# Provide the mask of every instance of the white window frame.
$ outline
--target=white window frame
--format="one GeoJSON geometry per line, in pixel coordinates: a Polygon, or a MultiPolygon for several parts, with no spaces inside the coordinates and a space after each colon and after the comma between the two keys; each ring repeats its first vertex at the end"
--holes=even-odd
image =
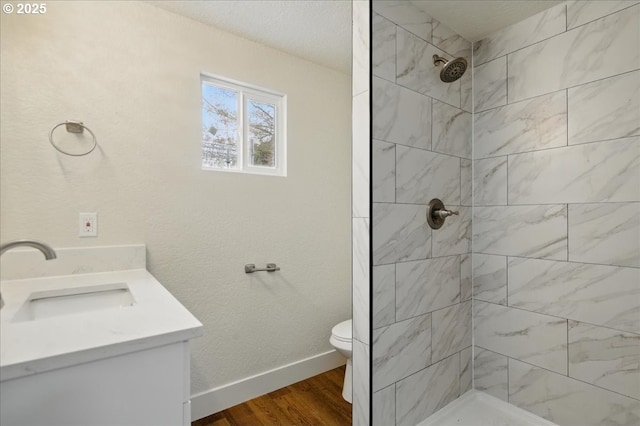
{"type": "MultiPolygon", "coordinates": [[[[201,77],[200,92],[202,97],[202,88],[206,83],[238,92],[238,137],[239,143],[237,149],[238,156],[236,168],[222,168],[201,166],[202,170],[277,176],[287,176],[286,115],[287,96],[282,93],[215,75],[202,72],[201,77]],[[250,165],[251,148],[248,136],[248,126],[245,122],[247,118],[247,106],[250,99],[265,103],[273,104],[275,108],[275,167],[250,165]]],[[[202,150],[202,139],[200,143],[202,150]]]]}

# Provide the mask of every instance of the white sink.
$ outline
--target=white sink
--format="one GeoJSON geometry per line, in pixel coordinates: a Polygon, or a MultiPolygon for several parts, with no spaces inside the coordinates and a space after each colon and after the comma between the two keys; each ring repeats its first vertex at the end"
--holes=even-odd
{"type": "Polygon", "coordinates": [[[59,316],[103,310],[131,307],[135,302],[126,283],[110,283],[105,284],[81,287],[65,288],[32,292],[24,303],[18,310],[13,318],[14,322],[30,321],[59,316]]]}

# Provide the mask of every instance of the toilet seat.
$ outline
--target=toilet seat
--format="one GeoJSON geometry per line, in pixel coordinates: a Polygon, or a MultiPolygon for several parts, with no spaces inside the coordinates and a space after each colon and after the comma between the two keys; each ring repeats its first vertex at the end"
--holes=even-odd
{"type": "Polygon", "coordinates": [[[341,322],[332,328],[332,336],[335,340],[346,343],[352,343],[352,319],[341,322]]]}

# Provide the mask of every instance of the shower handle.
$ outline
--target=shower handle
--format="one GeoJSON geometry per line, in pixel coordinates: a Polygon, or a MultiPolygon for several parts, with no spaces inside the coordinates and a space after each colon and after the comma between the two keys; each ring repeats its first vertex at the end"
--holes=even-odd
{"type": "Polygon", "coordinates": [[[444,219],[447,217],[454,215],[459,215],[459,211],[454,211],[447,209],[442,209],[434,212],[434,214],[443,219],[444,219]]]}
{"type": "Polygon", "coordinates": [[[428,206],[426,215],[429,226],[433,229],[438,229],[442,227],[447,217],[455,215],[459,215],[459,211],[453,211],[449,209],[446,209],[442,201],[436,198],[435,198],[430,201],[428,206]]]}

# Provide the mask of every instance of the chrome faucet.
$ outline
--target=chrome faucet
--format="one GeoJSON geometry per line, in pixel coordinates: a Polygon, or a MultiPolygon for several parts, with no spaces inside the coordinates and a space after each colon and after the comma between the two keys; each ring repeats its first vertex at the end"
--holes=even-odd
{"type": "MultiPolygon", "coordinates": [[[[31,240],[16,240],[0,245],[0,256],[9,250],[14,248],[19,247],[25,246],[35,248],[42,252],[46,260],[56,259],[57,257],[55,250],[45,243],[40,242],[31,240]]],[[[0,293],[0,309],[5,304],[0,293]]]]}

